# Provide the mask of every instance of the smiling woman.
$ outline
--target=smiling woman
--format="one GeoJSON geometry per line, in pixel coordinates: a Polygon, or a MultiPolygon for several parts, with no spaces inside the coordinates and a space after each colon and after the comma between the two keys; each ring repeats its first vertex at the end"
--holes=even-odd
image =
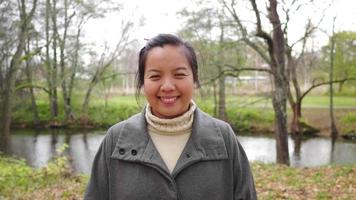
{"type": "Polygon", "coordinates": [[[226,200],[243,199],[256,199],[256,193],[252,175],[247,157],[235,134],[229,124],[214,118],[202,112],[193,101],[194,87],[199,86],[198,75],[198,67],[195,52],[191,46],[174,35],[166,34],[161,34],[149,40],[139,53],[139,63],[137,77],[137,91],[142,88],[148,103],[142,112],[111,127],[104,139],[94,159],[90,180],[84,199],[147,199],[151,200],[162,199],[198,199],[211,200],[222,199],[226,200]]]}

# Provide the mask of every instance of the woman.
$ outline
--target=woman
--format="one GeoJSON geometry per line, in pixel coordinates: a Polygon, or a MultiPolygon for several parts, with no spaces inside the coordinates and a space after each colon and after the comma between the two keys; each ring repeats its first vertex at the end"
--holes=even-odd
{"type": "Polygon", "coordinates": [[[174,35],[166,34],[161,34],[148,41],[139,54],[139,63],[137,75],[137,90],[142,89],[148,104],[142,112],[110,128],[101,145],[94,160],[90,181],[84,199],[151,200],[167,200],[171,199],[192,200],[213,200],[256,199],[256,194],[253,179],[247,158],[232,129],[227,123],[211,117],[199,110],[192,100],[195,88],[199,86],[196,54],[191,46],[174,35]]]}

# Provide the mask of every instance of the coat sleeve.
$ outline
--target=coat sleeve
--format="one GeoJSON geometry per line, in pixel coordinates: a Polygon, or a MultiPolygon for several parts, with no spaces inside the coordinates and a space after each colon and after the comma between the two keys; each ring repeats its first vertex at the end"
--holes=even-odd
{"type": "Polygon", "coordinates": [[[234,174],[234,200],[256,200],[257,198],[253,176],[250,167],[248,159],[245,152],[243,148],[237,139],[237,138],[231,127],[228,125],[229,130],[231,139],[233,160],[234,174]]]}
{"type": "Polygon", "coordinates": [[[87,186],[86,191],[84,196],[84,200],[106,200],[110,198],[109,195],[110,194],[109,189],[109,177],[110,175],[109,170],[110,160],[112,141],[111,135],[109,130],[102,142],[96,154],[92,165],[92,169],[89,182],[87,186]]]}

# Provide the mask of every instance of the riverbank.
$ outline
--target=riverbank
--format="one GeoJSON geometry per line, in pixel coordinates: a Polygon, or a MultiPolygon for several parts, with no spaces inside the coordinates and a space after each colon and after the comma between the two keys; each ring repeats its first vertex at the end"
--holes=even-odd
{"type": "MultiPolygon", "coordinates": [[[[44,99],[38,101],[37,107],[39,115],[40,127],[49,128],[101,128],[105,129],[118,122],[126,119],[136,113],[142,111],[143,100],[139,106],[133,96],[123,96],[119,97],[114,97],[106,101],[99,98],[92,101],[87,114],[82,114],[80,111],[79,99],[73,101],[73,108],[74,118],[67,123],[63,123],[64,119],[64,113],[61,109],[56,119],[50,120],[49,106],[47,101],[44,99]]],[[[226,105],[226,110],[229,122],[237,134],[273,134],[274,124],[273,126],[274,116],[269,98],[256,96],[252,97],[238,97],[232,96],[227,98],[226,105]]],[[[310,96],[305,99],[302,111],[302,120],[307,124],[321,131],[316,136],[330,136],[330,125],[328,105],[328,96],[310,96]]],[[[356,131],[356,98],[352,97],[335,97],[335,114],[337,126],[341,135],[345,135],[356,131]]],[[[24,107],[16,110],[13,114],[12,128],[33,128],[33,113],[28,111],[32,110],[24,104],[24,107]]],[[[197,98],[196,101],[200,109],[214,116],[214,103],[212,99],[205,99],[197,98]]],[[[288,116],[291,117],[291,111],[289,110],[288,116]]]]}
{"type": "MultiPolygon", "coordinates": [[[[343,199],[353,199],[356,192],[356,164],[343,166],[327,166],[311,168],[298,168],[282,166],[274,164],[252,163],[252,169],[254,176],[259,199],[343,199]]],[[[69,169],[68,160],[64,157],[58,157],[51,162],[47,167],[34,169],[26,165],[24,161],[19,160],[0,154],[0,200],[20,199],[27,200],[33,199],[42,200],[58,200],[56,199],[71,200],[82,199],[89,176],[81,175],[76,175],[69,169]]]]}

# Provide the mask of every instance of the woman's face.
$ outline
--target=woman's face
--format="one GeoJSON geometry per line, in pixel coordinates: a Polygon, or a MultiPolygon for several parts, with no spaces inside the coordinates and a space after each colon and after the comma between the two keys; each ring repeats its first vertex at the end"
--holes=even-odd
{"type": "Polygon", "coordinates": [[[194,91],[195,86],[191,67],[188,63],[186,56],[184,54],[184,50],[181,46],[165,45],[162,47],[155,47],[148,51],[145,65],[144,76],[144,82],[143,87],[145,96],[152,109],[152,113],[156,116],[162,118],[173,118],[182,114],[188,110],[194,91]]]}

